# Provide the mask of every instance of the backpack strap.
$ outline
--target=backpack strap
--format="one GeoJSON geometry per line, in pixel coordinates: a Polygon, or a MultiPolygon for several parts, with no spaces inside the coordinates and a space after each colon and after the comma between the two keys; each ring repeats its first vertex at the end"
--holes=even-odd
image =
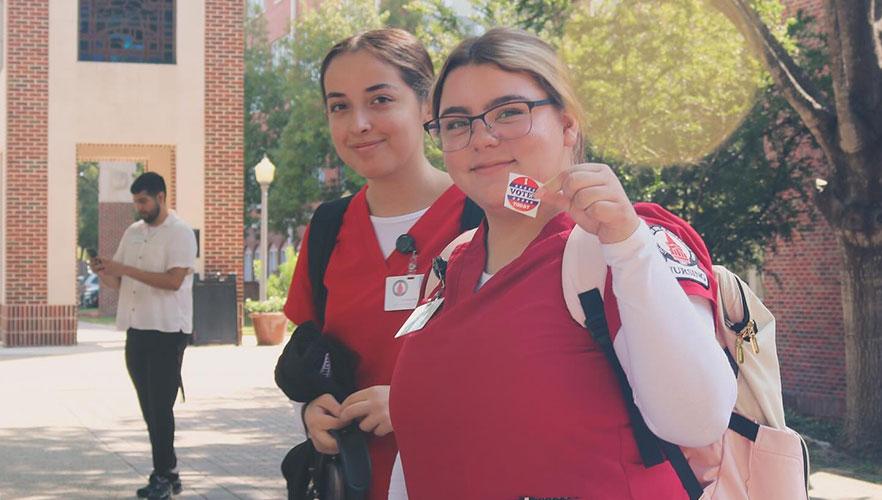
{"type": "Polygon", "coordinates": [[[742,304],[743,318],[739,323],[731,324],[727,317],[725,323],[735,332],[741,332],[749,323],[751,319],[750,312],[743,287],[741,283],[741,279],[736,276],[735,281],[738,287],[742,304]]]}
{"type": "Polygon", "coordinates": [[[595,342],[601,347],[615,374],[629,415],[637,446],[644,466],[648,468],[663,463],[667,457],[691,500],[697,500],[703,495],[703,489],[679,446],[661,439],[654,435],[645,422],[633,399],[633,392],[614,349],[604,311],[603,302],[600,292],[596,287],[586,292],[580,293],[578,297],[586,318],[585,325],[595,342]]]}
{"type": "Polygon", "coordinates": [[[579,300],[586,317],[585,325],[594,340],[603,351],[615,374],[629,415],[638,449],[644,465],[649,468],[665,461],[658,444],[659,439],[653,434],[646,424],[639,410],[634,402],[632,390],[625,373],[615,352],[605,316],[602,297],[599,290],[595,288],[579,294],[579,300]]]}
{"type": "Polygon", "coordinates": [[[737,413],[733,412],[730,417],[728,428],[749,440],[755,442],[760,428],[760,425],[745,417],[737,413]]]}
{"type": "Polygon", "coordinates": [[[309,259],[308,264],[308,273],[313,292],[313,298],[316,315],[320,329],[324,322],[325,310],[328,290],[324,284],[324,276],[342,224],[343,217],[353,196],[343,198],[323,203],[316,208],[310,223],[310,230],[307,245],[309,259]]]}
{"type": "Polygon", "coordinates": [[[660,445],[671,464],[690,500],[699,500],[703,494],[703,489],[680,447],[672,443],[659,439],[660,445]]]}
{"type": "Polygon", "coordinates": [[[460,220],[460,232],[462,233],[475,228],[481,223],[484,218],[484,212],[474,201],[467,197],[466,196],[464,203],[463,209],[460,220]]]}

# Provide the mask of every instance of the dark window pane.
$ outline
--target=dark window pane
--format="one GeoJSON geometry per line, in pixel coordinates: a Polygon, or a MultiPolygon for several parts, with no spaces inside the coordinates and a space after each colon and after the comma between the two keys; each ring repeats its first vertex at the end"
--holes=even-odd
{"type": "Polygon", "coordinates": [[[80,50],[79,59],[89,61],[154,63],[175,64],[175,33],[176,25],[175,12],[176,0],[159,1],[155,0],[80,0],[79,31],[80,50]]]}

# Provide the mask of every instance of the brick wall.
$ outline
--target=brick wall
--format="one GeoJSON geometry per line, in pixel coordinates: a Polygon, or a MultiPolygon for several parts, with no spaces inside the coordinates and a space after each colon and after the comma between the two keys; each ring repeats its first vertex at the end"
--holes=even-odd
{"type": "Polygon", "coordinates": [[[6,252],[6,299],[9,304],[38,304],[47,301],[47,246],[46,242],[48,210],[48,135],[46,127],[48,120],[48,0],[10,0],[6,9],[8,17],[7,54],[7,186],[5,195],[7,199],[6,228],[7,245],[6,252]]]}
{"type": "Polygon", "coordinates": [[[271,43],[284,37],[289,34],[292,20],[291,17],[292,11],[291,0],[282,0],[277,2],[274,0],[267,0],[264,14],[267,24],[268,38],[271,43]]]}
{"type": "Polygon", "coordinates": [[[243,56],[245,3],[240,0],[206,0],[205,59],[205,182],[204,270],[206,274],[215,272],[236,274],[241,327],[242,275],[243,222],[242,209],[244,196],[243,157],[243,84],[244,62],[243,56]]]}
{"type": "Polygon", "coordinates": [[[17,304],[13,305],[0,305],[0,339],[5,347],[57,345],[71,345],[76,344],[77,312],[77,305],[59,305],[51,306],[43,304],[17,304]]]}
{"type": "MultiPolygon", "coordinates": [[[[804,413],[837,418],[844,414],[846,381],[845,376],[844,332],[840,282],[841,262],[835,235],[819,213],[815,211],[810,230],[797,235],[791,243],[779,242],[777,254],[767,254],[764,284],[766,290],[765,301],[778,320],[778,350],[780,358],[785,405],[804,413]]],[[[820,21],[824,18],[821,0],[785,0],[788,16],[795,15],[798,8],[806,11],[820,21]]],[[[816,158],[818,176],[823,178],[828,168],[821,153],[816,150],[806,150],[802,153],[816,158]]]]}
{"type": "MultiPolygon", "coordinates": [[[[112,257],[116,251],[120,241],[127,227],[135,220],[133,203],[106,202],[99,203],[98,226],[98,253],[102,256],[112,257]]],[[[99,315],[105,317],[115,316],[117,311],[118,291],[101,286],[99,296],[99,315]]]]}
{"type": "Polygon", "coordinates": [[[835,237],[830,228],[820,216],[816,215],[811,231],[798,234],[791,243],[780,243],[778,253],[767,257],[767,270],[765,278],[766,304],[778,320],[778,350],[781,364],[782,382],[786,405],[802,412],[828,417],[840,417],[844,411],[846,380],[840,274],[841,270],[840,257],[835,237]]]}
{"type": "Polygon", "coordinates": [[[5,346],[63,344],[76,344],[76,305],[48,305],[47,237],[48,223],[48,102],[49,0],[8,0],[6,9],[7,95],[7,129],[6,190],[2,194],[7,206],[3,228],[6,237],[5,260],[5,303],[0,305],[0,338],[5,346]]]}

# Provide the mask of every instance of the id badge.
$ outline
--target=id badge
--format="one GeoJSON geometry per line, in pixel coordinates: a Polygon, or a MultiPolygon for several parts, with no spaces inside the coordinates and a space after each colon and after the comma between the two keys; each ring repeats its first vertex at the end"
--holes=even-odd
{"type": "Polygon", "coordinates": [[[423,275],[404,275],[386,277],[384,311],[412,310],[416,307],[419,301],[423,275]]]}
{"type": "Polygon", "coordinates": [[[396,334],[395,339],[420,330],[426,325],[428,321],[440,307],[445,298],[441,297],[424,304],[416,308],[411,314],[396,334]]]}

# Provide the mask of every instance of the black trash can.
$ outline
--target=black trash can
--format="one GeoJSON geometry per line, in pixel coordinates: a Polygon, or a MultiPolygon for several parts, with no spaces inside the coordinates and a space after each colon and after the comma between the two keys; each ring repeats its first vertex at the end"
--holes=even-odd
{"type": "Polygon", "coordinates": [[[190,341],[194,345],[227,344],[240,344],[240,338],[238,328],[236,284],[236,274],[230,274],[222,277],[219,273],[208,273],[203,280],[198,273],[194,276],[193,291],[193,334],[190,341]]]}

